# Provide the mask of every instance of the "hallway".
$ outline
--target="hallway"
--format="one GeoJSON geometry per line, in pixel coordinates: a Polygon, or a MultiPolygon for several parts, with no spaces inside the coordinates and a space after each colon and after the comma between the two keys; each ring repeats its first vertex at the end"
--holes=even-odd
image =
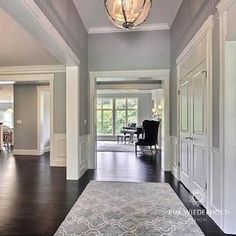
{"type": "MultiPolygon", "coordinates": [[[[90,180],[105,181],[144,182],[168,182],[188,209],[188,210],[201,209],[201,208],[190,203],[191,194],[168,172],[164,173],[160,168],[160,155],[155,162],[149,154],[139,154],[137,158],[133,153],[98,153],[97,171],[88,170],[79,181],[66,181],[65,178],[66,173],[65,168],[50,168],[48,155],[39,157],[23,156],[14,157],[9,154],[1,153],[0,158],[0,235],[22,235],[26,236],[29,235],[40,236],[53,235],[80,195],[90,180]]],[[[208,217],[204,215],[194,216],[203,232],[207,235],[224,235],[212,220],[208,217]]]]}

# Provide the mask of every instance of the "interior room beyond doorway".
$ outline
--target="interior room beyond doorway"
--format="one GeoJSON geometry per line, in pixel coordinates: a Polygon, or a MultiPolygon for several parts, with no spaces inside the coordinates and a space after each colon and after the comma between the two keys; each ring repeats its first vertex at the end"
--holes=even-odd
{"type": "MultiPolygon", "coordinates": [[[[162,86],[162,82],[151,78],[134,78],[130,79],[122,78],[118,79],[108,78],[97,78],[97,85],[96,117],[97,131],[97,152],[135,152],[135,144],[139,139],[144,137],[143,121],[148,120],[155,120],[161,123],[160,124],[157,134],[158,138],[157,147],[161,151],[162,134],[161,121],[162,121],[164,101],[164,95],[162,86]]],[[[149,150],[143,147],[142,151],[151,151],[149,146],[149,150]]],[[[154,152],[156,147],[152,147],[154,152]]]]}

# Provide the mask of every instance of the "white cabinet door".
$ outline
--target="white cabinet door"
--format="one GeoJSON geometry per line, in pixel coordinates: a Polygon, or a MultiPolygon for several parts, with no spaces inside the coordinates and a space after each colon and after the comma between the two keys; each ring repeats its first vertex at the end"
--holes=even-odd
{"type": "Polygon", "coordinates": [[[191,164],[190,155],[191,155],[190,151],[191,147],[190,143],[191,131],[191,95],[192,84],[191,80],[188,80],[180,84],[180,179],[183,184],[189,189],[191,188],[191,164]]]}
{"type": "Polygon", "coordinates": [[[203,62],[191,73],[187,80],[180,83],[180,180],[194,195],[205,206],[206,193],[207,171],[207,132],[206,128],[207,110],[206,101],[207,83],[205,69],[205,62],[203,62]]]}
{"type": "Polygon", "coordinates": [[[205,70],[205,63],[203,63],[194,70],[192,77],[192,107],[191,111],[192,115],[192,125],[191,129],[192,137],[191,146],[192,168],[192,189],[193,193],[197,193],[196,197],[205,206],[206,193],[207,173],[207,132],[206,128],[207,118],[207,106],[206,101],[207,101],[206,97],[207,91],[207,82],[205,70]]]}

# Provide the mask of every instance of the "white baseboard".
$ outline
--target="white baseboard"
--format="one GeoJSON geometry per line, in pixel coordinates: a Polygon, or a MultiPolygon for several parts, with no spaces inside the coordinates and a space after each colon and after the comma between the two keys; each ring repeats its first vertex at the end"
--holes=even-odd
{"type": "Polygon", "coordinates": [[[66,134],[64,133],[54,133],[53,136],[53,156],[50,161],[50,165],[52,166],[59,167],[65,167],[66,165],[66,134]]]}
{"type": "Polygon", "coordinates": [[[223,164],[222,155],[219,149],[214,148],[210,148],[210,156],[208,174],[209,174],[208,179],[209,183],[208,184],[208,199],[209,211],[208,213],[213,220],[219,227],[223,229],[223,219],[224,215],[220,214],[215,214],[216,212],[220,212],[223,210],[221,209],[223,198],[222,200],[222,196],[224,195],[218,194],[223,192],[223,173],[222,168],[223,164]]]}
{"type": "Polygon", "coordinates": [[[46,146],[48,147],[44,147],[44,153],[49,152],[50,152],[50,146],[46,146]]]}
{"type": "Polygon", "coordinates": [[[36,156],[40,156],[43,154],[41,153],[37,150],[31,150],[17,149],[13,149],[13,155],[21,155],[36,156]]]}
{"type": "Polygon", "coordinates": [[[89,135],[79,136],[79,155],[80,171],[80,177],[87,171],[88,167],[89,150],[90,135],[89,137],[89,135]]]}
{"type": "Polygon", "coordinates": [[[178,168],[178,161],[177,159],[178,155],[177,150],[178,150],[177,146],[178,142],[178,138],[175,136],[171,136],[171,173],[178,179],[179,179],[178,168]]]}

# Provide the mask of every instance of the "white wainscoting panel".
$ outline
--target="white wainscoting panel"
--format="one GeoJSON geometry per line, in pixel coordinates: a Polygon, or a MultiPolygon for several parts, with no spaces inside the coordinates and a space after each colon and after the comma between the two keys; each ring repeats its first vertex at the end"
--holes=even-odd
{"type": "Polygon", "coordinates": [[[177,154],[178,148],[177,149],[178,145],[177,147],[178,142],[178,138],[174,136],[171,136],[171,171],[174,176],[178,179],[179,179],[178,172],[178,152],[177,154]]]}
{"type": "Polygon", "coordinates": [[[79,159],[80,167],[79,165],[80,171],[80,177],[85,173],[88,168],[88,163],[89,147],[90,137],[89,135],[79,136],[79,144],[78,148],[79,152],[79,159]]]}
{"type": "Polygon", "coordinates": [[[222,225],[222,216],[221,212],[222,208],[222,203],[223,183],[223,176],[222,169],[223,163],[222,156],[219,149],[210,148],[212,149],[210,149],[209,172],[209,187],[208,191],[209,197],[208,195],[209,209],[209,214],[214,221],[215,221],[217,225],[221,227],[222,225]]]}
{"type": "Polygon", "coordinates": [[[66,134],[62,133],[54,133],[53,136],[54,146],[53,157],[51,159],[51,163],[50,161],[51,166],[56,166],[65,167],[66,165],[66,134]]]}

